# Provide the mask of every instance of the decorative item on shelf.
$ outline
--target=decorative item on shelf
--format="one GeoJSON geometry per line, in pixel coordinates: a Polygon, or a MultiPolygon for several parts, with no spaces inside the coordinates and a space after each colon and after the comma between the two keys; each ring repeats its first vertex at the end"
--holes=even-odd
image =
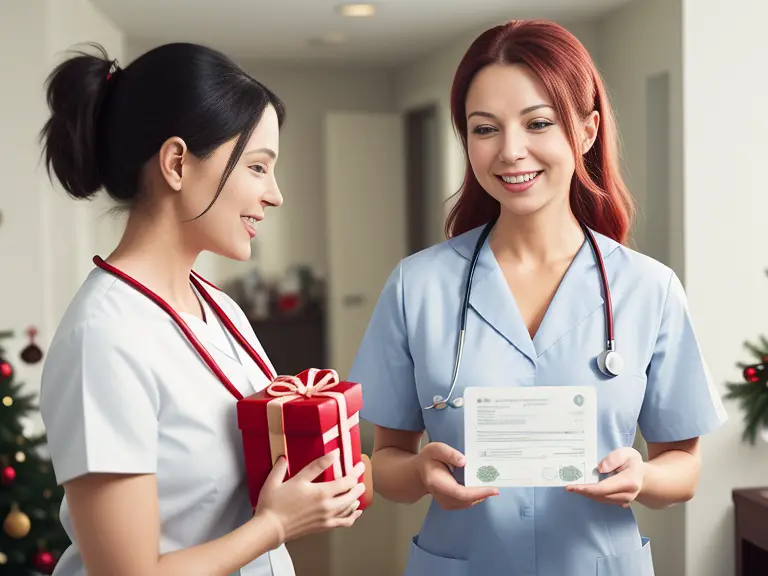
{"type": "Polygon", "coordinates": [[[242,278],[241,285],[242,307],[247,310],[248,315],[255,319],[260,319],[267,318],[270,313],[270,290],[263,280],[261,273],[258,269],[254,269],[242,278]]]}
{"type": "Polygon", "coordinates": [[[724,398],[738,401],[741,409],[744,413],[744,423],[743,440],[754,446],[758,433],[764,442],[768,442],[768,340],[761,335],[759,344],[747,342],[743,345],[753,355],[757,362],[749,364],[741,363],[736,364],[741,370],[745,382],[726,384],[728,391],[724,398]]]}
{"type": "Polygon", "coordinates": [[[277,305],[280,312],[285,313],[292,313],[297,311],[302,307],[301,279],[296,268],[290,268],[278,284],[277,305]]]}

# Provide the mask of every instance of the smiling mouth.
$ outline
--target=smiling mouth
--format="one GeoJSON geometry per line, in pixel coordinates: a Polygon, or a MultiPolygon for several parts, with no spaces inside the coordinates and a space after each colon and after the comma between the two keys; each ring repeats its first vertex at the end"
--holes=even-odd
{"type": "Polygon", "coordinates": [[[505,183],[508,184],[522,184],[533,180],[540,175],[542,171],[541,170],[522,174],[514,175],[498,175],[497,177],[505,183]]]}
{"type": "Polygon", "coordinates": [[[259,220],[254,217],[250,216],[241,216],[241,220],[248,233],[251,238],[255,237],[256,233],[256,225],[259,220]]]}

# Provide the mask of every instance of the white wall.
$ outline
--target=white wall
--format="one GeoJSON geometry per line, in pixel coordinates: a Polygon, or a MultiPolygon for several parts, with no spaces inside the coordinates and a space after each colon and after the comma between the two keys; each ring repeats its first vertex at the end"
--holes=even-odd
{"type": "MultiPolygon", "coordinates": [[[[455,71],[461,59],[471,43],[486,27],[459,39],[427,56],[399,70],[395,78],[395,103],[396,109],[403,112],[425,106],[436,105],[438,114],[438,128],[441,163],[440,187],[443,193],[443,198],[447,199],[458,190],[463,180],[465,163],[460,144],[454,133],[450,116],[450,91],[455,71]]],[[[594,51],[597,45],[597,38],[595,26],[587,22],[569,23],[562,23],[581,40],[588,50],[594,51]]],[[[446,203],[445,215],[451,205],[446,203]]]]}
{"type": "Polygon", "coordinates": [[[0,286],[0,327],[15,329],[21,338],[7,346],[10,359],[16,365],[18,378],[24,381],[30,391],[38,391],[41,365],[26,367],[18,359],[18,352],[25,344],[23,330],[32,324],[40,330],[39,344],[45,349],[69,301],[90,268],[90,256],[100,248],[101,233],[93,224],[93,204],[76,204],[50,185],[40,161],[39,132],[48,116],[44,96],[44,80],[64,51],[74,43],[92,40],[100,41],[119,59],[122,54],[122,35],[86,0],[13,0],[0,4],[0,76],[11,80],[12,89],[0,91],[0,171],[3,175],[3,185],[0,189],[0,210],[4,215],[0,230],[0,265],[3,271],[0,286]]]}
{"type": "Polygon", "coordinates": [[[668,264],[683,278],[683,264],[682,203],[682,39],[682,10],[680,0],[636,0],[600,20],[597,26],[597,47],[594,56],[608,88],[619,126],[624,152],[622,167],[628,185],[639,205],[639,211],[633,235],[635,246],[643,252],[668,264]],[[647,142],[646,81],[648,77],[661,72],[670,73],[670,112],[669,139],[671,147],[669,195],[664,191],[647,189],[648,171],[656,168],[647,164],[646,146],[647,142]],[[652,220],[657,206],[670,210],[670,221],[678,223],[669,230],[658,230],[658,223],[652,220]],[[668,232],[672,234],[669,245],[657,245],[655,239],[667,240],[668,232]]]}
{"type": "Polygon", "coordinates": [[[23,330],[32,324],[45,333],[49,327],[49,308],[42,306],[46,291],[44,254],[47,240],[42,230],[42,208],[44,193],[35,169],[39,152],[36,139],[43,122],[44,102],[42,93],[43,71],[46,49],[45,33],[40,24],[45,18],[46,3],[42,0],[0,2],[0,76],[6,81],[0,95],[0,169],[4,180],[0,188],[0,210],[2,217],[0,224],[0,330],[13,329],[19,337],[14,341],[4,341],[2,345],[15,368],[17,381],[24,381],[30,390],[36,390],[40,371],[20,363],[18,352],[25,344],[23,330]]]}
{"type": "MultiPolygon", "coordinates": [[[[598,20],[597,26],[597,45],[593,55],[609,91],[611,102],[616,114],[623,147],[622,169],[628,186],[638,203],[638,215],[633,232],[633,243],[635,248],[670,265],[683,279],[682,204],[683,193],[682,146],[682,42],[680,37],[682,26],[682,8],[679,0],[637,0],[598,20]],[[656,170],[657,166],[648,166],[646,150],[647,144],[646,80],[649,76],[668,71],[670,80],[669,101],[670,105],[669,142],[671,147],[669,183],[667,189],[648,189],[648,170],[656,170]],[[652,216],[658,207],[669,209],[670,230],[659,230],[659,224],[652,216]]],[[[685,506],[678,506],[662,511],[654,511],[638,505],[633,507],[642,533],[651,538],[656,576],[680,576],[684,574],[685,506]]],[[[644,451],[643,439],[638,438],[637,447],[644,451]]]]}
{"type": "MultiPolygon", "coordinates": [[[[768,155],[768,119],[763,109],[768,86],[765,73],[768,54],[768,37],[763,28],[768,16],[768,4],[761,0],[683,0],[683,69],[684,137],[683,178],[685,185],[684,227],[685,233],[685,269],[690,307],[714,381],[721,388],[724,381],[742,381],[735,362],[749,359],[741,345],[745,339],[754,340],[760,333],[768,333],[767,277],[764,272],[768,259],[765,237],[765,216],[768,212],[768,191],[764,174],[765,160],[768,155]]],[[[732,403],[727,404],[730,420],[724,428],[703,441],[703,471],[699,493],[686,509],[686,576],[725,576],[733,574],[733,510],[730,491],[735,487],[768,486],[768,447],[763,442],[753,448],[741,443],[742,415],[732,403]]]]}

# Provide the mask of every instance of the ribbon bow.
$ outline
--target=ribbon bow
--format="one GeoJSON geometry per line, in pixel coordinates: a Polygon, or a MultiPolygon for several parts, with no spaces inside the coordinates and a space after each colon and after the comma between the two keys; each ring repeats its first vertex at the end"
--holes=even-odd
{"type": "Polygon", "coordinates": [[[320,370],[313,368],[308,370],[307,377],[307,382],[305,385],[299,377],[291,375],[285,375],[279,376],[273,380],[267,388],[267,393],[274,397],[282,397],[289,396],[310,398],[315,395],[324,396],[331,396],[326,392],[334,387],[340,382],[337,371],[331,369],[327,370],[320,370]],[[320,372],[327,372],[318,382],[317,377],[320,372]]]}

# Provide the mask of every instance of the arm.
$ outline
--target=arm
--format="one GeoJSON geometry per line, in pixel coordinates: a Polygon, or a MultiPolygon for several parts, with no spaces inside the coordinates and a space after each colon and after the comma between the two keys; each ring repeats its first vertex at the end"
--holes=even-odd
{"type": "Polygon", "coordinates": [[[402,431],[376,426],[374,438],[374,450],[372,458],[374,485],[377,492],[390,501],[401,503],[413,503],[419,500],[428,493],[420,476],[418,465],[418,456],[420,441],[424,432],[402,431]]]}
{"type": "Polygon", "coordinates": [[[286,470],[284,459],[277,463],[262,490],[256,514],[242,526],[219,538],[193,547],[164,554],[159,553],[160,529],[157,486],[155,475],[86,474],[66,483],[65,488],[77,541],[89,576],[174,576],[180,574],[187,576],[228,576],[253,560],[284,542],[309,533],[352,525],[361,513],[355,505],[366,487],[356,482],[364,470],[361,462],[353,473],[342,479],[321,483],[312,482],[322,471],[333,463],[333,454],[317,460],[288,481],[283,482],[286,470]]]}
{"type": "Polygon", "coordinates": [[[256,516],[236,530],[216,540],[191,548],[163,555],[159,555],[159,517],[157,487],[155,475],[88,474],[65,484],[66,493],[77,541],[89,574],[96,576],[132,576],[138,574],[149,576],[160,576],[180,574],[194,575],[227,576],[257,557],[280,544],[277,527],[264,514],[256,516]]]}
{"type": "Polygon", "coordinates": [[[648,443],[648,460],[645,464],[642,487],[637,497],[637,501],[649,508],[658,509],[666,508],[678,503],[690,500],[694,495],[699,480],[700,462],[699,439],[695,438],[689,440],[665,443],[648,443]]]}
{"type": "Polygon", "coordinates": [[[374,485],[379,493],[387,499],[400,503],[414,503],[427,494],[432,495],[444,509],[450,510],[470,507],[490,497],[498,494],[498,490],[491,487],[468,488],[458,483],[452,475],[452,470],[465,464],[464,456],[458,451],[443,443],[431,442],[419,452],[419,445],[423,433],[390,429],[377,426],[375,432],[373,463],[374,485]]]}

